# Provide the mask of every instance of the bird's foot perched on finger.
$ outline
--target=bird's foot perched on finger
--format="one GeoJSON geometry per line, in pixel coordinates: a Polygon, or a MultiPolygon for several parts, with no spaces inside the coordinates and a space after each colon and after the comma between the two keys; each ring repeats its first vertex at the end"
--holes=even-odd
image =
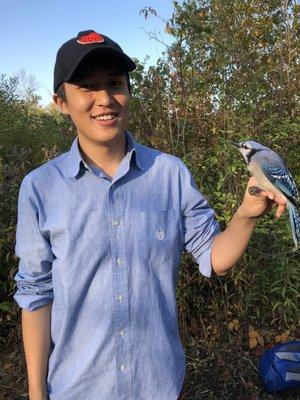
{"type": "Polygon", "coordinates": [[[250,186],[248,189],[249,194],[252,196],[259,196],[260,192],[261,194],[262,189],[257,186],[250,186]]]}

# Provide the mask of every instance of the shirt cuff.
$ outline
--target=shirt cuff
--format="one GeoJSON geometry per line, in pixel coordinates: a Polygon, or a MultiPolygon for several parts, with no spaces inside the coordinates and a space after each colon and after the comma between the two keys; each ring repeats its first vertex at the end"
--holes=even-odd
{"type": "Polygon", "coordinates": [[[13,297],[15,301],[18,305],[20,308],[25,309],[29,311],[33,311],[47,304],[52,303],[53,299],[53,297],[44,297],[40,299],[37,299],[37,297],[33,295],[26,294],[26,295],[22,294],[17,291],[13,297]]]}
{"type": "Polygon", "coordinates": [[[209,247],[204,250],[199,257],[195,260],[199,267],[199,269],[200,273],[206,277],[210,278],[212,274],[212,269],[211,256],[213,240],[215,238],[212,238],[210,242],[209,247]]]}
{"type": "Polygon", "coordinates": [[[33,311],[53,301],[54,296],[53,291],[52,285],[51,272],[45,275],[41,276],[31,276],[24,274],[18,271],[14,278],[17,284],[17,290],[13,297],[17,304],[22,308],[31,311],[33,311]]]}

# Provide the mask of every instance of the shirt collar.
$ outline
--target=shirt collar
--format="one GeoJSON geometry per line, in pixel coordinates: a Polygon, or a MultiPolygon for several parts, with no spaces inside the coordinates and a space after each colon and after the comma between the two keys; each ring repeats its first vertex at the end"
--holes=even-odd
{"type": "MultiPolygon", "coordinates": [[[[82,165],[89,170],[88,164],[84,160],[80,151],[79,147],[78,138],[78,134],[72,144],[70,150],[68,154],[68,177],[75,177],[79,172],[82,165]]],[[[147,169],[143,162],[143,159],[139,145],[134,139],[130,132],[125,130],[124,133],[127,139],[127,156],[130,160],[135,152],[135,158],[137,166],[144,171],[147,169]]]]}

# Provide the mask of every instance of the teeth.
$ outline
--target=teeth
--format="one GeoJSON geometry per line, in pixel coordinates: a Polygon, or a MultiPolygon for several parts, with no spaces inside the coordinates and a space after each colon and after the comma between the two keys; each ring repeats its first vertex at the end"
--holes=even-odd
{"type": "Polygon", "coordinates": [[[93,117],[94,119],[99,120],[109,120],[113,119],[118,115],[115,113],[111,113],[113,114],[100,115],[93,117]]]}

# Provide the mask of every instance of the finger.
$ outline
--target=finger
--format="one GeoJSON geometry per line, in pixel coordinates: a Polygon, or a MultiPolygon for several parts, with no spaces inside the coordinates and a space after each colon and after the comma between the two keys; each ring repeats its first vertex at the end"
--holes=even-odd
{"type": "Polygon", "coordinates": [[[274,193],[268,191],[268,197],[270,200],[274,200],[275,198],[275,197],[274,193]]]}
{"type": "Polygon", "coordinates": [[[281,217],[285,210],[286,206],[283,204],[279,204],[277,209],[276,212],[276,217],[279,218],[281,217]]]}
{"type": "Polygon", "coordinates": [[[264,191],[260,192],[266,197],[267,197],[271,200],[276,202],[278,204],[282,205],[286,205],[287,203],[286,199],[283,197],[270,191],[264,191]]]}
{"type": "Polygon", "coordinates": [[[286,199],[280,196],[276,195],[275,200],[277,204],[284,205],[285,205],[286,207],[287,203],[286,199]]]}
{"type": "Polygon", "coordinates": [[[273,192],[265,190],[265,191],[262,192],[263,195],[269,199],[273,201],[275,198],[275,194],[273,192]]]}

